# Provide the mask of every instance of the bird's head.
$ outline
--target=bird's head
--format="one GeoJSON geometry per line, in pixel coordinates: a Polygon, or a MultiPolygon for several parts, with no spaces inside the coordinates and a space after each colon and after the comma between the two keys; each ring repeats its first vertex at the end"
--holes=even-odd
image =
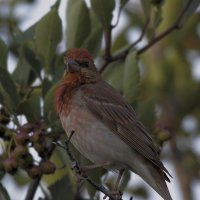
{"type": "Polygon", "coordinates": [[[93,59],[91,55],[86,49],[80,48],[74,48],[67,51],[64,57],[65,71],[65,75],[71,75],[76,74],[81,76],[88,80],[89,79],[93,79],[99,77],[99,73],[98,73],[94,63],[93,59]]]}

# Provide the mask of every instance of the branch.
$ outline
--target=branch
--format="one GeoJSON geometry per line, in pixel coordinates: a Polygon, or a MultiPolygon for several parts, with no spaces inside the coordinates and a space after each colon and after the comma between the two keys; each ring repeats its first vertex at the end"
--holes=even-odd
{"type": "Polygon", "coordinates": [[[100,191],[105,194],[106,197],[109,197],[110,200],[122,200],[121,195],[120,197],[116,196],[113,195],[112,192],[111,192],[104,187],[104,186],[97,184],[92,180],[86,174],[82,172],[82,170],[80,166],[72,154],[69,148],[69,144],[70,140],[74,133],[74,131],[72,131],[69,138],[68,139],[65,143],[65,146],[59,143],[54,143],[58,146],[64,149],[67,153],[70,160],[73,164],[72,169],[74,171],[77,176],[84,180],[85,180],[92,186],[97,190],[100,191]]]}
{"type": "Polygon", "coordinates": [[[186,12],[189,8],[193,0],[188,0],[188,1],[183,8],[177,19],[174,24],[173,24],[167,29],[161,33],[156,37],[152,40],[146,45],[137,51],[137,54],[138,56],[147,50],[152,46],[162,39],[175,30],[179,30],[181,27],[181,23],[182,19],[186,12]]]}
{"type": "MultiPolygon", "coordinates": [[[[105,56],[104,58],[105,60],[99,71],[101,73],[104,71],[107,66],[108,65],[112,62],[119,60],[124,60],[128,54],[130,50],[138,44],[143,38],[146,32],[148,25],[150,21],[150,17],[149,15],[142,30],[140,37],[127,48],[120,53],[114,56],[112,56],[110,52],[111,44],[111,40],[108,40],[108,38],[105,39],[106,45],[107,47],[105,52],[105,56]],[[107,43],[108,41],[109,43],[109,44],[107,43]],[[108,50],[109,48],[109,52],[108,50]]],[[[152,46],[162,39],[175,30],[179,30],[181,27],[181,22],[185,14],[189,8],[193,0],[188,0],[177,18],[177,20],[167,29],[161,33],[152,40],[146,45],[137,51],[137,56],[138,56],[147,50],[152,46]]]]}
{"type": "Polygon", "coordinates": [[[141,33],[138,39],[135,41],[133,43],[120,53],[114,56],[110,56],[112,55],[106,57],[104,64],[101,67],[99,71],[101,74],[107,66],[109,64],[112,62],[119,60],[121,60],[125,59],[130,50],[140,42],[143,38],[145,34],[150,21],[150,16],[147,18],[141,33]]]}
{"type": "MultiPolygon", "coordinates": [[[[33,199],[38,186],[42,177],[42,175],[38,177],[32,181],[28,189],[27,194],[25,198],[25,200],[31,200],[33,199]]],[[[47,154],[48,159],[52,154],[53,150],[55,149],[55,145],[52,144],[49,148],[49,150],[47,154]]]]}

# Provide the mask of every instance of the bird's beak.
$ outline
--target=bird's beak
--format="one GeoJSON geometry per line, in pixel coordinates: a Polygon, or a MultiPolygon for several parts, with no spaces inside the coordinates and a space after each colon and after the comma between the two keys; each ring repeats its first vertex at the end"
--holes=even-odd
{"type": "Polygon", "coordinates": [[[70,73],[79,72],[80,71],[80,67],[78,63],[74,60],[72,59],[68,59],[66,63],[65,71],[65,75],[66,73],[70,73]]]}

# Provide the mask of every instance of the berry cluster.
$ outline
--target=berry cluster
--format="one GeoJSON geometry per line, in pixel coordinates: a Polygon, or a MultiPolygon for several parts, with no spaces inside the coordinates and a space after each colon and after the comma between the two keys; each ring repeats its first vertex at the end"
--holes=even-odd
{"type": "MultiPolygon", "coordinates": [[[[43,174],[52,174],[55,172],[56,168],[55,164],[48,160],[48,156],[50,145],[51,147],[52,140],[47,137],[47,133],[42,122],[33,124],[29,123],[25,124],[18,129],[15,134],[14,134],[9,138],[7,138],[8,142],[8,149],[4,156],[3,163],[2,161],[2,166],[6,173],[15,174],[18,168],[24,169],[31,178],[35,178],[40,176],[43,174]],[[34,148],[40,157],[40,161],[38,162],[34,161],[34,157],[30,151],[30,148],[34,148]]],[[[0,124],[7,125],[10,120],[4,121],[0,119],[0,124]]],[[[4,130],[2,128],[1,137],[5,140],[2,136],[6,135],[4,130]]]]}

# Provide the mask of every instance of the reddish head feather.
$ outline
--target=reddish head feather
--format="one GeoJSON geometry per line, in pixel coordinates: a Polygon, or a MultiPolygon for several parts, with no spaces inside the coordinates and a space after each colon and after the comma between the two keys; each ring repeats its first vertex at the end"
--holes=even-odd
{"type": "Polygon", "coordinates": [[[82,49],[77,48],[73,48],[73,49],[68,50],[65,55],[64,58],[65,63],[69,58],[74,60],[85,61],[83,60],[88,60],[92,61],[93,59],[90,53],[85,49],[81,48],[82,49]]]}

